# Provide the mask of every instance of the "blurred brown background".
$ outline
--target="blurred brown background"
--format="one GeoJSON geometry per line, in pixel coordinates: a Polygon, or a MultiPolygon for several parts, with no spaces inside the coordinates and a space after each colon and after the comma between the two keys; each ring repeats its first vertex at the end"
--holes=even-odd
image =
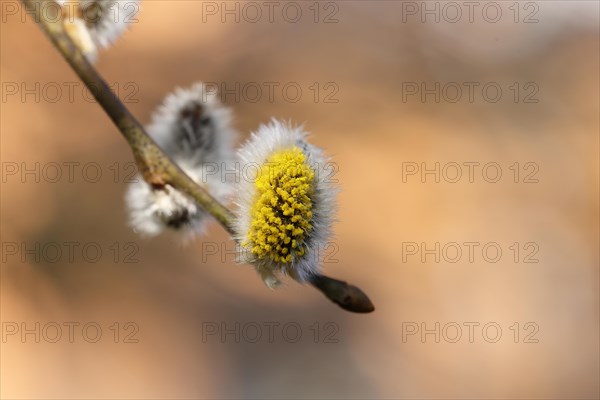
{"type": "Polygon", "coordinates": [[[598,128],[598,2],[572,1],[498,3],[502,14],[497,23],[482,14],[485,3],[479,3],[470,23],[467,8],[460,2],[463,15],[455,24],[454,11],[438,2],[439,16],[423,14],[422,6],[435,10],[436,2],[298,2],[285,15],[289,20],[297,7],[303,15],[293,24],[283,17],[285,3],[277,3],[272,23],[262,2],[263,15],[255,24],[253,11],[245,3],[209,3],[216,11],[199,1],[143,1],[138,21],[114,47],[101,53],[98,68],[138,118],[147,123],[153,109],[176,86],[186,86],[200,79],[232,87],[251,83],[278,82],[273,101],[247,93],[223,98],[234,110],[242,137],[272,116],[288,118],[313,132],[312,142],[324,148],[340,168],[339,222],[335,226],[337,252],[331,254],[324,270],[329,274],[361,286],[371,297],[377,309],[370,315],[347,314],[325,299],[317,291],[292,283],[274,293],[265,288],[249,266],[236,266],[230,255],[224,263],[215,255],[205,256],[208,242],[234,248],[215,223],[207,236],[185,247],[169,236],[142,241],[127,226],[122,200],[131,155],[124,141],[97,104],[87,100],[77,78],[30,19],[8,13],[4,1],[1,27],[1,395],[4,398],[599,398],[598,128]],[[502,169],[502,178],[493,184],[482,178],[480,166],[470,183],[465,175],[457,184],[431,177],[402,177],[404,163],[498,163],[502,169]],[[465,253],[457,263],[405,254],[406,243],[480,242],[472,263],[465,253]],[[436,103],[434,95],[402,97],[410,83],[478,82],[474,99],[447,100],[455,95],[449,90],[436,103]],[[303,329],[296,344],[277,328],[271,344],[265,323],[295,323],[303,329]],[[251,330],[242,333],[238,344],[232,334],[207,336],[207,329],[263,326],[258,344],[251,330]],[[503,250],[500,261],[488,262],[481,254],[483,244],[494,242],[503,250]],[[487,101],[480,88],[490,81],[503,88],[499,102],[487,101]],[[96,344],[83,337],[81,326],[91,322],[102,328],[102,336],[96,344]],[[94,162],[103,174],[95,184],[82,177],[82,167],[94,162]],[[102,250],[100,261],[89,263],[80,248],[90,242],[102,250]],[[280,88],[290,81],[303,90],[297,103],[286,98],[280,88]],[[406,334],[423,323],[432,330],[438,322],[441,337],[406,334]],[[493,322],[503,330],[496,344],[482,333],[482,326],[493,322]],[[39,321],[40,343],[34,334],[10,336],[11,328],[34,329],[39,321]],[[535,163],[537,183],[524,183],[527,162],[535,163]],[[20,170],[40,164],[39,182],[20,170]],[[50,168],[58,162],[64,175],[54,184],[50,168]],[[79,323],[71,344],[64,323],[79,323]],[[53,344],[53,322],[62,326],[62,338],[53,344]],[[71,183],[64,163],[78,163],[71,183]],[[71,261],[65,243],[80,242],[71,261]],[[222,7],[239,8],[239,24],[222,7]],[[462,327],[462,337],[455,344],[453,323],[462,327]],[[64,253],[55,262],[52,244],[58,244],[64,253]],[[471,344],[467,322],[478,323],[471,344]],[[124,343],[133,326],[138,343],[124,343]],[[537,263],[523,262],[535,248],[537,263]],[[518,184],[510,167],[519,162],[518,184]],[[520,244],[516,263],[511,245],[520,244]],[[75,84],[71,99],[67,85],[75,84]]]}

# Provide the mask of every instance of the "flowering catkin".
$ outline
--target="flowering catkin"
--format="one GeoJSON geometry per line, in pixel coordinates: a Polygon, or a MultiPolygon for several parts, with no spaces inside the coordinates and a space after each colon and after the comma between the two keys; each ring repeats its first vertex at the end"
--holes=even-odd
{"type": "Polygon", "coordinates": [[[293,127],[288,123],[272,120],[270,124],[259,128],[238,152],[243,170],[252,170],[247,166],[256,166],[255,173],[240,180],[237,191],[237,215],[235,227],[243,261],[253,264],[267,286],[274,287],[280,284],[279,275],[283,273],[300,282],[305,282],[320,271],[320,259],[331,233],[332,216],[334,212],[336,190],[331,183],[331,165],[320,150],[306,141],[307,133],[300,127],[293,127]]]}
{"type": "MultiPolygon", "coordinates": [[[[231,127],[231,113],[229,109],[222,106],[215,92],[209,92],[202,83],[198,83],[187,89],[178,89],[168,96],[152,116],[152,122],[146,128],[148,133],[174,162],[194,181],[208,189],[212,196],[219,200],[224,200],[231,191],[231,185],[223,177],[222,171],[234,160],[233,143],[237,134],[231,127]]],[[[202,232],[209,215],[189,197],[168,184],[159,188],[153,187],[138,176],[137,180],[129,186],[126,195],[126,202],[129,213],[129,224],[138,232],[147,236],[154,236],[168,228],[180,232],[186,237],[202,232]]]]}
{"type": "Polygon", "coordinates": [[[119,38],[131,23],[136,22],[135,17],[139,9],[139,0],[57,0],[63,10],[65,29],[89,61],[93,62],[97,59],[98,48],[107,48],[119,38]]]}

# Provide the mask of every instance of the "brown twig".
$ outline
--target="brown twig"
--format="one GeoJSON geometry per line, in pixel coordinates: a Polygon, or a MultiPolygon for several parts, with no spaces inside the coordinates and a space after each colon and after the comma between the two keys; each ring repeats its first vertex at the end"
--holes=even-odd
{"type": "MultiPolygon", "coordinates": [[[[235,217],[231,211],[211,196],[209,192],[189,178],[158,146],[146,132],[142,126],[123,104],[96,70],[87,60],[66,31],[62,20],[58,19],[49,20],[43,16],[44,4],[48,4],[54,0],[22,0],[27,10],[83,82],[91,91],[97,101],[125,138],[131,148],[139,170],[146,181],[154,187],[161,187],[168,184],[185,193],[192,198],[217,220],[230,234],[234,234],[232,223],[235,217]]],[[[370,312],[375,309],[368,297],[359,289],[346,283],[318,274],[310,283],[332,301],[349,311],[356,312],[370,312]]]]}

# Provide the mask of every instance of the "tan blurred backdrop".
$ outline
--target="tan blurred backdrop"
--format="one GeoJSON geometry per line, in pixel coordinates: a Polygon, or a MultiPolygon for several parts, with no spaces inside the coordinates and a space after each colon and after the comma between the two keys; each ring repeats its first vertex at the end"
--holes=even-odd
{"type": "Polygon", "coordinates": [[[3,0],[1,36],[2,109],[1,114],[1,243],[1,398],[599,398],[598,122],[599,50],[597,1],[499,2],[491,9],[477,2],[471,17],[463,1],[449,7],[444,2],[274,2],[271,22],[265,3],[178,1],[143,1],[137,21],[114,47],[101,53],[98,68],[143,123],[168,91],[203,79],[231,90],[223,101],[233,109],[242,138],[273,116],[304,124],[337,165],[341,189],[334,244],[325,266],[326,273],[359,285],[371,296],[377,311],[368,315],[346,314],[313,289],[292,283],[274,293],[265,288],[251,268],[213,254],[214,246],[234,247],[215,223],[206,237],[184,247],[169,235],[142,241],[127,226],[122,201],[132,158],[124,140],[37,27],[3,0]],[[421,177],[421,168],[433,169],[439,163],[439,184],[432,173],[421,177]],[[476,242],[472,263],[464,243],[476,242]],[[470,182],[467,163],[479,163],[470,182]],[[268,97],[267,82],[275,84],[273,99],[268,97]],[[79,243],[70,259],[67,249],[72,242],[79,243]],[[465,81],[475,84],[472,102],[465,81]],[[453,184],[457,164],[463,177],[453,184]],[[464,92],[455,103],[457,84],[464,92]],[[493,98],[498,87],[503,91],[496,103],[493,98]],[[262,336],[253,344],[257,325],[262,336]],[[256,85],[265,91],[256,99],[256,85]],[[464,253],[456,260],[457,245],[464,253]]]}

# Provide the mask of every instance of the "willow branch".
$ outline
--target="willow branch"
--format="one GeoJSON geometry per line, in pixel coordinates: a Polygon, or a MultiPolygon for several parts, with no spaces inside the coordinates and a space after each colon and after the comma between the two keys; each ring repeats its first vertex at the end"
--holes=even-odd
{"type": "Polygon", "coordinates": [[[129,143],[139,170],[146,181],[154,187],[161,187],[168,183],[192,197],[230,232],[232,232],[231,222],[233,218],[232,213],[215,199],[203,188],[198,185],[167,157],[145,131],[143,127],[123,104],[110,87],[87,60],[68,34],[61,19],[57,18],[50,21],[43,16],[43,10],[49,9],[43,5],[53,0],[22,0],[28,11],[35,17],[36,21],[65,59],[92,93],[94,97],[129,143]]]}
{"type": "MultiPolygon", "coordinates": [[[[146,132],[143,127],[124,105],[97,71],[88,61],[66,31],[63,22],[59,17],[49,21],[43,14],[44,6],[54,0],[22,0],[27,10],[90,91],[96,100],[128,142],[139,170],[145,181],[155,188],[161,188],[168,184],[188,195],[210,214],[232,235],[234,234],[233,225],[234,215],[230,210],[210,195],[206,189],[195,182],[169,158],[146,132]]],[[[309,282],[331,300],[346,310],[356,312],[369,312],[374,310],[372,303],[360,289],[346,283],[319,274],[309,282]]]]}

